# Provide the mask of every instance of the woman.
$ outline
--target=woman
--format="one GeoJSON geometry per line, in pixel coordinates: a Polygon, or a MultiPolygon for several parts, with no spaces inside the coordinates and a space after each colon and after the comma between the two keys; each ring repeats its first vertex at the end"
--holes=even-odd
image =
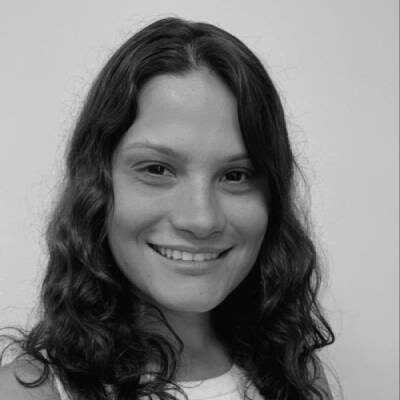
{"type": "Polygon", "coordinates": [[[130,38],[110,59],[93,84],[74,131],[68,152],[65,185],[47,232],[49,260],[41,295],[43,314],[38,324],[18,341],[22,354],[1,370],[0,385],[4,398],[26,398],[34,392],[45,398],[93,399],[182,398],[184,392],[191,398],[210,398],[233,399],[244,398],[245,392],[252,399],[323,399],[331,398],[315,351],[333,342],[333,333],[320,312],[317,300],[319,269],[314,246],[298,215],[293,193],[295,164],[289,141],[280,99],[266,71],[254,54],[240,40],[212,25],[168,18],[154,22],[130,38]]]}

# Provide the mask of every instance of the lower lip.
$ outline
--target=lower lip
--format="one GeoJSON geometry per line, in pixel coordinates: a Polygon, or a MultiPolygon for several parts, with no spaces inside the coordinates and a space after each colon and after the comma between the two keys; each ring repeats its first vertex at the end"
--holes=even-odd
{"type": "Polygon", "coordinates": [[[165,257],[159,253],[149,245],[149,247],[153,253],[160,257],[160,259],[172,266],[176,271],[185,275],[189,275],[194,276],[202,275],[216,268],[231,250],[226,251],[217,258],[212,260],[198,261],[175,260],[165,257]]]}

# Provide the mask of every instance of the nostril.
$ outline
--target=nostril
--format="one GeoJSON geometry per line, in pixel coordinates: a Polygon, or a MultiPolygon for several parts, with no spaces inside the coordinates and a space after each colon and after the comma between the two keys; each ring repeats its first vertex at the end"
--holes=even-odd
{"type": "Polygon", "coordinates": [[[178,230],[190,232],[193,236],[199,239],[204,239],[223,231],[226,220],[218,198],[215,193],[210,192],[210,188],[198,188],[204,184],[198,185],[194,185],[180,195],[177,200],[174,211],[171,215],[171,224],[178,230]]]}

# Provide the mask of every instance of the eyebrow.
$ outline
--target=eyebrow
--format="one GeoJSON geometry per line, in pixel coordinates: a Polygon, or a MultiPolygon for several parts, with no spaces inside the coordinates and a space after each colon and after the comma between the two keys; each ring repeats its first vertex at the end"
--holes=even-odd
{"type": "MultiPolygon", "coordinates": [[[[147,142],[136,142],[127,145],[124,150],[137,149],[147,149],[159,152],[173,158],[182,159],[180,160],[188,161],[190,158],[174,149],[164,145],[147,142]]],[[[247,153],[238,153],[224,158],[224,161],[228,162],[239,161],[251,161],[247,153]]]]}

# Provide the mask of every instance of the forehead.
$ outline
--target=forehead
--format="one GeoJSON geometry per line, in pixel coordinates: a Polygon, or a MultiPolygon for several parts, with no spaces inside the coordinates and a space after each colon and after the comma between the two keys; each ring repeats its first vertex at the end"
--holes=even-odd
{"type": "Polygon", "coordinates": [[[125,135],[121,143],[122,147],[129,146],[135,142],[149,141],[158,144],[166,145],[186,151],[207,151],[211,154],[218,150],[226,153],[243,151],[244,147],[237,114],[237,103],[234,96],[226,85],[216,74],[205,68],[201,68],[184,74],[176,75],[159,75],[147,82],[140,92],[138,100],[138,113],[136,119],[125,135]]]}
{"type": "Polygon", "coordinates": [[[163,117],[190,116],[189,114],[205,116],[204,113],[209,116],[213,116],[217,112],[221,117],[227,117],[231,119],[236,119],[236,100],[232,93],[222,80],[214,73],[206,68],[200,68],[183,74],[175,75],[170,74],[157,76],[149,81],[142,89],[139,95],[139,118],[143,118],[156,109],[163,117]]]}

